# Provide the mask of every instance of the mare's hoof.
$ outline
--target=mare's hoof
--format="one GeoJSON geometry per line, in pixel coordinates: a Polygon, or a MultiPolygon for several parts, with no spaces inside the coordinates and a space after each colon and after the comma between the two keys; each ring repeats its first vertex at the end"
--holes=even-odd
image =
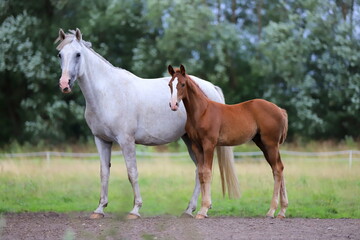
{"type": "Polygon", "coordinates": [[[285,219],[286,217],[282,215],[278,215],[277,218],[280,219],[285,219]]]}
{"type": "Polygon", "coordinates": [[[201,214],[197,214],[195,218],[198,219],[204,219],[208,217],[206,216],[201,214]]]}
{"type": "Polygon", "coordinates": [[[184,212],[185,213],[181,213],[183,214],[179,217],[184,218],[194,218],[194,216],[192,214],[184,212]]]}
{"type": "Polygon", "coordinates": [[[136,214],[129,213],[126,218],[126,219],[130,220],[139,219],[141,218],[140,215],[136,215],[136,214]]]}
{"type": "Polygon", "coordinates": [[[104,218],[104,214],[102,213],[93,213],[90,215],[90,219],[100,219],[104,218]]]}
{"type": "Polygon", "coordinates": [[[268,215],[266,215],[266,218],[269,219],[274,219],[274,216],[268,215]]]}

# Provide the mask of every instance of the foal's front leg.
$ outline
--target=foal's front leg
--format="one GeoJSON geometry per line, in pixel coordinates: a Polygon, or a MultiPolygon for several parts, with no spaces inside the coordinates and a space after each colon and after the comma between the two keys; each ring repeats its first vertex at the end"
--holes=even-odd
{"type": "Polygon", "coordinates": [[[127,168],[128,178],[131,184],[133,189],[134,199],[134,206],[131,212],[128,214],[127,219],[135,219],[140,218],[140,216],[139,211],[142,205],[142,199],[138,182],[138,173],[136,159],[136,154],[135,141],[130,141],[128,140],[124,142],[119,142],[120,146],[121,146],[126,165],[127,168]]]}
{"type": "Polygon", "coordinates": [[[93,213],[90,217],[92,219],[98,219],[104,217],[104,213],[103,209],[107,206],[108,202],[108,184],[110,172],[110,166],[111,150],[112,144],[111,142],[107,142],[97,137],[95,137],[95,141],[100,157],[100,166],[101,188],[101,193],[98,207],[93,213]]]}
{"type": "Polygon", "coordinates": [[[211,201],[211,185],[212,171],[212,167],[214,151],[214,146],[203,146],[203,148],[205,148],[203,152],[203,157],[204,155],[203,161],[198,163],[199,178],[201,186],[201,192],[202,196],[201,207],[199,211],[196,216],[196,219],[202,219],[207,217],[207,213],[208,211],[211,207],[212,202],[211,201]]]}

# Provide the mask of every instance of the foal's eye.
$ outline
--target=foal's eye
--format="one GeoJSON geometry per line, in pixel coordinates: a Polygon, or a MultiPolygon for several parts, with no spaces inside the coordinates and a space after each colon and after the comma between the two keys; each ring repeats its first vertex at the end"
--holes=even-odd
{"type": "Polygon", "coordinates": [[[185,83],[183,83],[182,82],[181,87],[185,87],[185,83]]]}
{"type": "Polygon", "coordinates": [[[76,56],[78,58],[82,55],[79,53],[77,53],[76,56]]]}

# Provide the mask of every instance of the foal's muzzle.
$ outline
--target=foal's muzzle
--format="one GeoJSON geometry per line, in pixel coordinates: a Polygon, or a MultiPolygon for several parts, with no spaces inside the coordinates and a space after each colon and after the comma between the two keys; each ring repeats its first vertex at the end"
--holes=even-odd
{"type": "Polygon", "coordinates": [[[177,102],[176,101],[174,105],[172,102],[169,102],[169,105],[172,111],[177,111],[179,106],[179,103],[177,102]]]}

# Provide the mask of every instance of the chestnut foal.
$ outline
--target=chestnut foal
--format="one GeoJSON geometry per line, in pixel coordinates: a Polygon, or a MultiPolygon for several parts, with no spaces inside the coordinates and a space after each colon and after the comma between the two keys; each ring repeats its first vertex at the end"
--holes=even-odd
{"type": "Polygon", "coordinates": [[[284,219],[288,201],[283,172],[284,167],[279,152],[279,145],[284,142],[287,134],[288,124],[287,114],[285,110],[270,102],[260,99],[256,99],[233,105],[228,105],[215,102],[208,99],[198,86],[186,73],[183,65],[178,69],[174,70],[172,66],[168,65],[168,71],[172,77],[169,83],[171,93],[170,108],[174,111],[178,110],[179,102],[182,100],[186,109],[187,115],[187,119],[185,129],[189,137],[192,141],[192,148],[198,161],[198,171],[201,187],[202,200],[200,209],[196,216],[197,220],[207,217],[208,210],[211,206],[211,185],[212,169],[214,150],[215,146],[231,146],[243,144],[251,140],[260,148],[272,169],[274,180],[274,190],[270,208],[266,216],[273,217],[278,205],[279,193],[280,198],[281,209],[277,217],[284,219]]]}

